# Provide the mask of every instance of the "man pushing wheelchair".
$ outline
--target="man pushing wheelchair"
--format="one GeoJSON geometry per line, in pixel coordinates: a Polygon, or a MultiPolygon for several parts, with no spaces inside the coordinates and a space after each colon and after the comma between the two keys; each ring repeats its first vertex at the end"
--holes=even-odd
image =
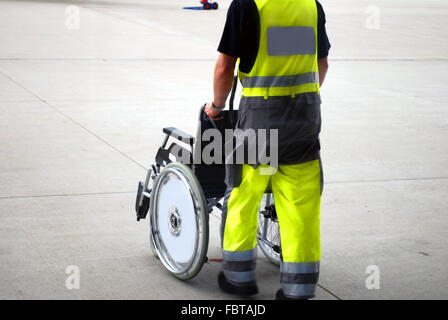
{"type": "MultiPolygon", "coordinates": [[[[320,242],[320,206],[323,182],[319,137],[321,127],[320,92],[328,67],[327,57],[330,45],[325,30],[325,16],[321,6],[316,0],[234,0],[230,5],[224,30],[218,50],[219,54],[214,73],[214,100],[206,104],[205,112],[211,119],[218,120],[232,87],[235,67],[238,58],[238,77],[243,87],[243,92],[239,108],[236,129],[274,132],[278,134],[277,156],[278,164],[264,163],[258,157],[256,163],[226,165],[226,186],[222,214],[222,238],[223,266],[218,278],[218,284],[223,291],[241,296],[249,296],[259,293],[255,276],[258,211],[263,195],[268,187],[272,189],[280,232],[281,245],[280,280],[281,287],[276,294],[276,299],[306,299],[314,297],[319,274],[321,253],[320,242]]],[[[256,145],[257,149],[269,148],[268,137],[261,147],[259,139],[252,141],[245,139],[242,147],[248,149],[256,145]]]]}
{"type": "Polygon", "coordinates": [[[199,129],[196,138],[176,128],[163,128],[165,137],[144,182],[140,182],[136,202],[137,220],[144,219],[149,211],[150,244],[154,254],[169,272],[178,279],[187,280],[196,276],[206,261],[209,236],[209,214],[216,209],[222,211],[221,232],[223,263],[217,282],[223,291],[240,296],[249,296],[259,293],[255,275],[257,243],[270,261],[280,266],[280,288],[276,294],[276,299],[306,299],[314,297],[320,270],[320,206],[323,182],[319,137],[321,127],[320,90],[328,68],[327,56],[330,46],[325,30],[325,16],[321,5],[314,0],[232,0],[219,47],[219,55],[214,72],[214,98],[201,109],[199,117],[199,129]],[[243,86],[239,110],[233,110],[233,98],[238,80],[243,86]],[[225,103],[231,91],[229,110],[224,110],[225,103]],[[238,77],[234,80],[234,70],[238,59],[238,77]]]}

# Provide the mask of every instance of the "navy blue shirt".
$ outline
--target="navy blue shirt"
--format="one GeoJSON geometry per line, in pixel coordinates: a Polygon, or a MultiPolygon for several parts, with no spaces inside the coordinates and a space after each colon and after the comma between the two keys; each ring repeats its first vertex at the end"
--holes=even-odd
{"type": "MultiPolygon", "coordinates": [[[[258,53],[260,34],[260,20],[257,6],[253,0],[233,0],[228,10],[226,22],[218,50],[220,52],[240,59],[240,63],[239,67],[242,72],[249,73],[255,62],[258,53]]],[[[327,57],[331,46],[327,35],[325,25],[326,21],[324,11],[320,3],[316,1],[318,13],[318,59],[322,59],[327,57]]]]}

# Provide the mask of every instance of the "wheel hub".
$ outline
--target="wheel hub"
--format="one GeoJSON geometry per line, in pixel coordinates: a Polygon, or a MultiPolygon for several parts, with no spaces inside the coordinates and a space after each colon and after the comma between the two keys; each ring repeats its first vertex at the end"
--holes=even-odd
{"type": "Polygon", "coordinates": [[[168,215],[168,225],[170,233],[175,236],[179,236],[179,235],[181,231],[181,224],[182,220],[178,211],[177,207],[174,206],[170,208],[168,215]]]}

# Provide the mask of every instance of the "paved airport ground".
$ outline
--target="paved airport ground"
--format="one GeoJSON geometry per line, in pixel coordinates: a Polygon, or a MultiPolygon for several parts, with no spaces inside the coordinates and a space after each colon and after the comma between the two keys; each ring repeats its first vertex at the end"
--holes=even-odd
{"type": "MultiPolygon", "coordinates": [[[[212,75],[217,48],[230,0],[219,0],[220,9],[216,11],[182,10],[183,6],[199,5],[196,0],[158,1],[154,0],[0,1],[0,299],[232,299],[218,289],[216,279],[221,263],[209,261],[195,279],[184,283],[171,277],[152,255],[148,241],[148,221],[135,222],[134,203],[137,182],[142,179],[162,140],[162,126],[175,126],[188,132],[195,132],[198,107],[212,96],[212,75]],[[66,286],[67,266],[79,266],[81,287],[69,291],[66,286]]],[[[326,181],[321,219],[323,253],[317,299],[447,299],[448,159],[448,95],[446,89],[448,78],[448,4],[444,1],[390,0],[386,1],[322,0],[327,16],[328,35],[332,44],[328,77],[322,89],[323,106],[322,151],[326,181]],[[366,281],[374,270],[379,271],[379,288],[368,288],[366,281]]],[[[279,285],[279,270],[259,254],[257,274],[261,299],[272,299],[279,285]]],[[[208,258],[220,258],[218,230],[219,214],[211,215],[211,235],[208,258]]]]}

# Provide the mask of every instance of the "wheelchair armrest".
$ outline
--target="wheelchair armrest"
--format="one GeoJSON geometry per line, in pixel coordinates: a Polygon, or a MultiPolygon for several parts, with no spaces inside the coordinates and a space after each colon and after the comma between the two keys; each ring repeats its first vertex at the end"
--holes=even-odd
{"type": "Polygon", "coordinates": [[[163,132],[168,135],[190,145],[193,145],[194,143],[194,137],[187,133],[186,133],[183,131],[174,127],[165,127],[164,129],[163,127],[163,132]]]}
{"type": "Polygon", "coordinates": [[[165,166],[173,161],[175,161],[189,165],[193,162],[192,152],[183,147],[175,142],[173,142],[166,150],[164,147],[160,147],[156,155],[156,163],[162,166],[165,166]],[[170,155],[174,156],[174,160],[171,156],[170,155]]]}

